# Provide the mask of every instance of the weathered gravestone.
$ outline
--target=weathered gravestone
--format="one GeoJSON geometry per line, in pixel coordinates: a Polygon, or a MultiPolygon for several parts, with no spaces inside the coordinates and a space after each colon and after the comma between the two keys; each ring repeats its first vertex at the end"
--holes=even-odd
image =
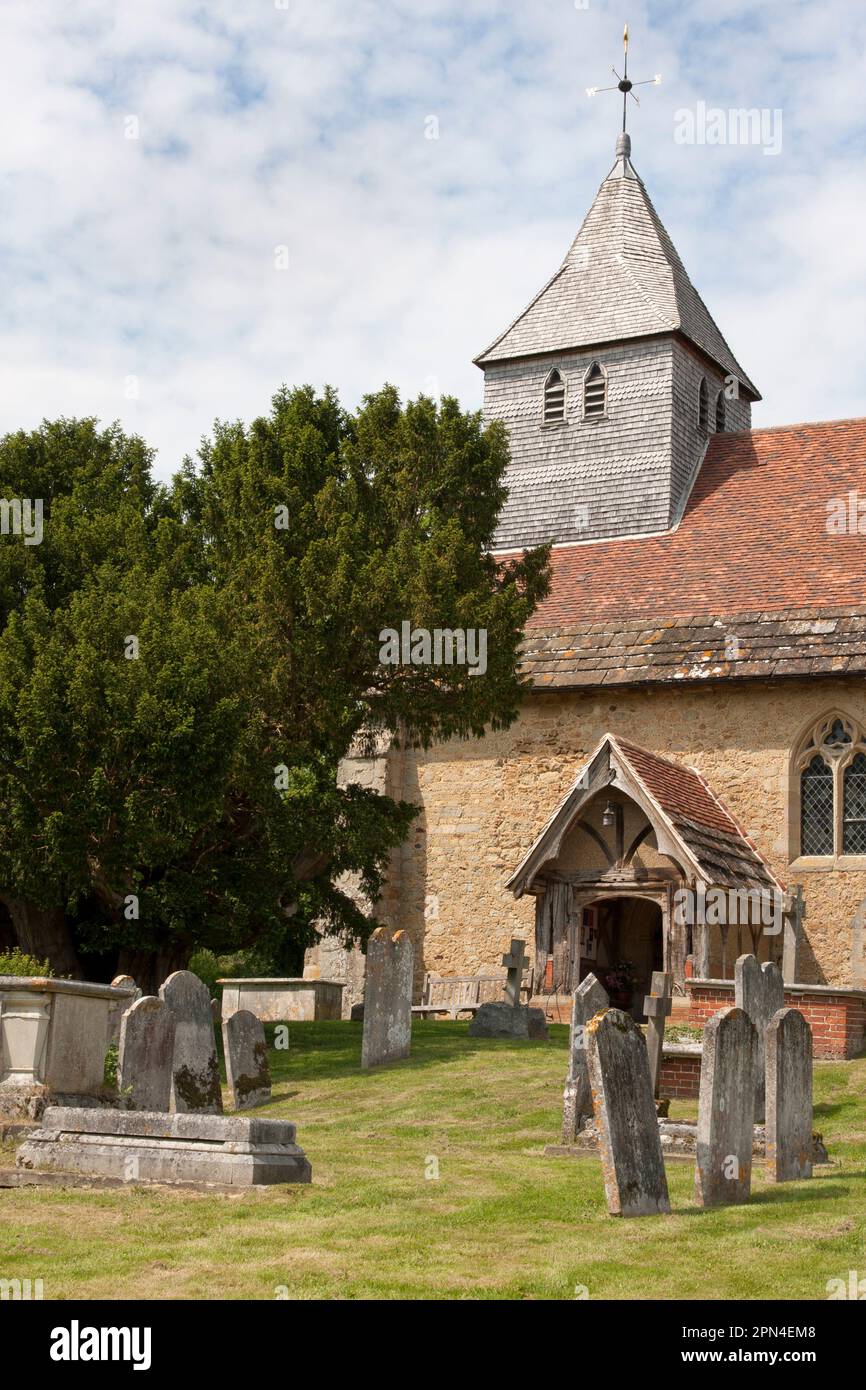
{"type": "Polygon", "coordinates": [[[813,1157],[812,1034],[808,1022],[799,1010],[785,1006],[772,1017],[765,1036],[766,1068],[766,1177],[771,1183],[811,1178],[813,1157]]]}
{"type": "Polygon", "coordinates": [[[607,993],[594,974],[589,973],[574,992],[570,1030],[568,1071],[564,1091],[562,1143],[573,1144],[585,1118],[593,1114],[592,1096],[587,1062],[586,1025],[592,1017],[608,1008],[609,1000],[607,993]]]}
{"type": "Polygon", "coordinates": [[[269,1099],[271,1095],[271,1082],[263,1022],[248,1010],[239,1010],[222,1022],[222,1030],[227,1081],[234,1109],[248,1108],[269,1099]]]}
{"type": "Polygon", "coordinates": [[[504,1038],[524,1038],[543,1040],[548,1039],[548,1026],[543,1009],[531,1008],[525,1005],[513,1006],[504,1001],[488,1001],[479,1006],[469,1024],[468,1032],[471,1037],[504,1038]]]}
{"type": "Polygon", "coordinates": [[[670,1212],[670,1206],[655,1104],[652,1093],[647,1052],[643,1034],[628,1014],[611,1008],[587,1023],[588,1065],[608,1210],[612,1215],[637,1216],[670,1212]]]}
{"type": "Polygon", "coordinates": [[[733,1007],[718,1013],[709,1020],[704,1030],[696,1146],[695,1199],[699,1206],[706,1207],[746,1202],[750,1196],[755,1098],[755,1074],[758,1057],[757,1030],[743,1009],[733,1007]]]}
{"type": "Polygon", "coordinates": [[[220,1080],[209,991],[203,981],[189,971],[178,971],[169,976],[160,989],[160,997],[171,1010],[175,1020],[175,1033],[171,1101],[172,1110],[179,1113],[195,1111],[210,1113],[222,1113],[220,1080]]]}
{"type": "Polygon", "coordinates": [[[137,1000],[121,1017],[118,1064],[118,1088],[134,1109],[157,1112],[169,1110],[173,1069],[175,1016],[163,1001],[155,996],[146,996],[137,1000]]]}
{"type": "Polygon", "coordinates": [[[16,1167],[39,1172],[56,1171],[119,1179],[127,1183],[216,1183],[232,1187],[311,1181],[311,1165],[297,1143],[296,1125],[279,1120],[200,1114],[174,1114],[89,1108],[47,1107],[39,1128],[31,1132],[16,1154],[16,1167]]]}
{"type": "Polygon", "coordinates": [[[366,967],[362,1046],[362,1068],[405,1058],[410,1054],[411,1032],[411,1009],[413,974],[413,950],[411,940],[405,931],[379,927],[373,933],[368,943],[366,967]]]}
{"type": "Polygon", "coordinates": [[[672,974],[660,971],[652,973],[651,994],[644,997],[644,1014],[648,1020],[646,1038],[650,1070],[650,1075],[654,1098],[659,1096],[659,1082],[664,1044],[665,1020],[672,1012],[672,974]]]}
{"type": "Polygon", "coordinates": [[[748,954],[738,957],[735,967],[735,1005],[747,1014],[756,1028],[758,1037],[758,1055],[755,1085],[755,1107],[754,1122],[763,1122],[765,1115],[765,1063],[764,1040],[766,1028],[775,1013],[784,1006],[784,983],[778,967],[769,961],[759,966],[755,955],[748,954]]]}
{"type": "MultiPolygon", "coordinates": [[[[120,1003],[113,1003],[109,1009],[109,1021],[108,1042],[109,1046],[118,1044],[122,1017],[127,1005],[120,1003]]],[[[142,992],[132,977],[124,974],[116,976],[111,982],[111,988],[120,988],[131,989],[135,991],[131,1004],[142,997],[142,992]]]]}

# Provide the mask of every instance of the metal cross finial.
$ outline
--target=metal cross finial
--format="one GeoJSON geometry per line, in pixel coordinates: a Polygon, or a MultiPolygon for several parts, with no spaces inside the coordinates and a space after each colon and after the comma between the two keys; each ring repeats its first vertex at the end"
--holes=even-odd
{"type": "Polygon", "coordinates": [[[626,132],[627,104],[629,94],[639,106],[639,99],[632,89],[637,85],[658,85],[661,81],[661,74],[657,74],[651,79],[647,79],[634,83],[628,78],[628,24],[624,28],[623,38],[624,50],[624,70],[622,78],[613,67],[612,72],[618,79],[617,85],[603,88],[595,87],[587,88],[587,96],[592,97],[601,92],[612,90],[620,90],[623,95],[623,118],[622,131],[626,132]]]}

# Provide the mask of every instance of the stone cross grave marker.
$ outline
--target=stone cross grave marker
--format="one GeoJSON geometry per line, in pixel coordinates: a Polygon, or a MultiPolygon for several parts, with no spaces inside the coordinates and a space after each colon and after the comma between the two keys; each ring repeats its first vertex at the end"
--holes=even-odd
{"type": "Polygon", "coordinates": [[[749,1017],[741,1008],[733,1007],[714,1015],[705,1026],[702,1056],[696,1143],[695,1200],[700,1207],[744,1203],[750,1196],[755,1098],[755,1074],[758,1062],[757,1030],[749,1017]]]}
{"type": "Polygon", "coordinates": [[[505,987],[505,1001],[514,1007],[519,1007],[521,1000],[521,990],[523,973],[528,959],[525,953],[525,944],[522,939],[512,938],[511,942],[510,951],[502,956],[502,963],[507,969],[507,975],[505,987]]]}
{"type": "Polygon", "coordinates": [[[118,1061],[118,1089],[130,1102],[133,1109],[141,1111],[168,1112],[170,1103],[175,1033],[175,1017],[163,1001],[155,996],[145,996],[140,998],[125,1011],[121,1018],[118,1061]]]}
{"type": "Polygon", "coordinates": [[[755,1084],[756,1088],[754,1123],[763,1123],[765,1115],[765,1049],[764,1044],[766,1027],[776,1012],[784,1006],[784,985],[780,971],[775,964],[767,962],[759,966],[755,955],[747,954],[739,957],[735,966],[735,1005],[746,1013],[754,1024],[758,1034],[758,1058],[755,1084]]]}
{"type": "Polygon", "coordinates": [[[650,1080],[648,1057],[643,1035],[632,1018],[620,1010],[610,1009],[594,1017],[587,1026],[588,1064],[608,1209],[611,1215],[636,1216],[670,1212],[670,1206],[658,1124],[650,1080]]]}
{"type": "Polygon", "coordinates": [[[812,1031],[801,1011],[783,1006],[771,1019],[765,1034],[766,1070],[766,1176],[768,1181],[781,1182],[809,1178],[812,1174],[813,1137],[812,1060],[812,1031]]]}
{"type": "Polygon", "coordinates": [[[250,1108],[271,1098],[271,1083],[265,1035],[263,1023],[249,1010],[238,1010],[222,1023],[222,1030],[227,1081],[234,1109],[250,1108]]]}
{"type": "Polygon", "coordinates": [[[169,976],[160,989],[160,997],[171,1010],[175,1020],[175,1034],[171,1102],[172,1110],[179,1113],[195,1111],[220,1114],[223,1110],[212,1012],[209,992],[202,980],[189,971],[178,971],[169,976]]]}
{"type": "Polygon", "coordinates": [[[379,927],[371,936],[367,947],[362,1048],[362,1068],[409,1057],[411,1042],[411,1009],[413,974],[413,950],[411,940],[405,931],[379,927]]]}
{"type": "Polygon", "coordinates": [[[644,1013],[648,1020],[646,1038],[650,1069],[650,1074],[654,1098],[659,1096],[659,1082],[664,1044],[665,1020],[672,1012],[672,973],[658,971],[652,973],[651,994],[644,998],[644,1013]]]}
{"type": "Polygon", "coordinates": [[[574,1143],[584,1118],[593,1114],[592,1096],[587,1063],[587,1043],[586,1026],[591,1018],[609,1007],[609,999],[607,993],[594,974],[589,973],[575,991],[573,998],[569,1044],[569,1062],[564,1094],[562,1140],[565,1145],[574,1143]]]}

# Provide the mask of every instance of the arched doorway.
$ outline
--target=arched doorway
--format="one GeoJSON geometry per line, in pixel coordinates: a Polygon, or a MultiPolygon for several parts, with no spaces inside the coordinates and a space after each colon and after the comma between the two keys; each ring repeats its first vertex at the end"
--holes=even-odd
{"type": "Polygon", "coordinates": [[[645,897],[621,894],[597,898],[582,909],[579,981],[592,971],[607,989],[612,1005],[632,1014],[638,1020],[643,1020],[643,1000],[651,991],[652,973],[664,969],[664,919],[660,904],[645,897]]]}

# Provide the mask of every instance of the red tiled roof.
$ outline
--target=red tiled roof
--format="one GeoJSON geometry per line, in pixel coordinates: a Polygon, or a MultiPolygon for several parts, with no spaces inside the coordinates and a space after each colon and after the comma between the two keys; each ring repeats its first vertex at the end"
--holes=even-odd
{"type": "Polygon", "coordinates": [[[866,534],[827,534],[828,502],[857,490],[866,500],[866,418],[793,426],[714,436],[679,527],[666,535],[563,546],[554,550],[552,591],[530,620],[529,630],[552,629],[574,623],[651,614],[669,618],[706,613],[723,614],[854,606],[866,598],[866,534]]]}
{"type": "Polygon", "coordinates": [[[663,810],[671,816],[680,816],[731,835],[741,836],[741,830],[717,799],[713,796],[697,773],[682,765],[670,761],[650,752],[644,748],[618,736],[616,742],[623,750],[644,784],[663,810]]]}

